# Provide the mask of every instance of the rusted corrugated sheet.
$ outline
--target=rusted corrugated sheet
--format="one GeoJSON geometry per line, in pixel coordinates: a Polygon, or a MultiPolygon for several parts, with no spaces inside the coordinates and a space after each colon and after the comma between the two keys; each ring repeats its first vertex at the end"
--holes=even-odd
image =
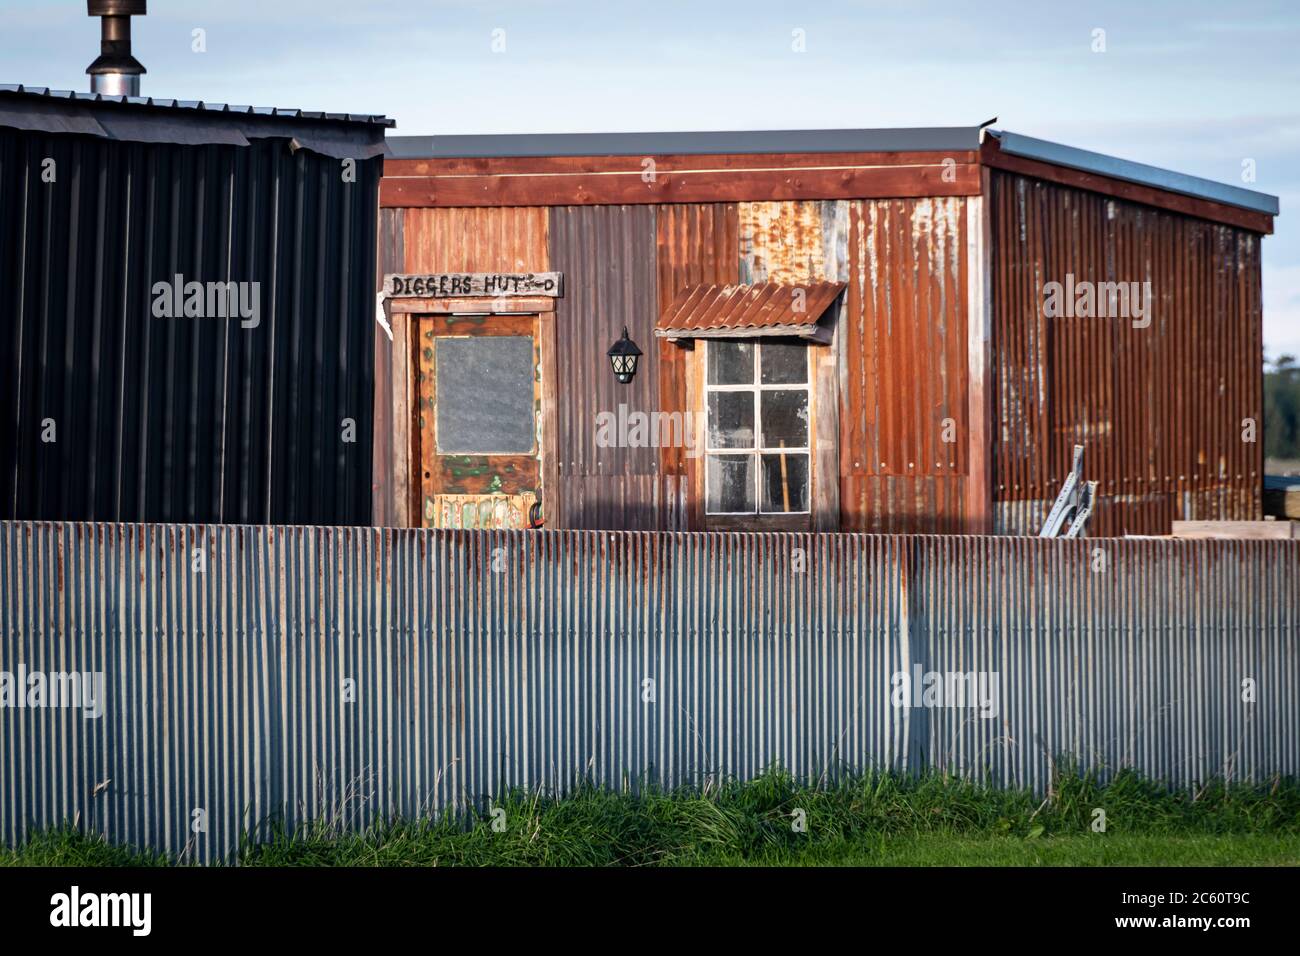
{"type": "Polygon", "coordinates": [[[565,296],[557,301],[556,327],[558,362],[558,444],[560,484],[559,519],[561,527],[654,529],[674,526],[672,516],[654,505],[678,499],[676,493],[648,494],[648,485],[662,482],[656,447],[598,447],[598,417],[603,411],[619,418],[621,405],[627,414],[655,412],[658,398],[658,355],[652,344],[657,311],[655,210],[648,206],[552,207],[549,220],[550,268],[564,274],[565,296]],[[634,380],[626,386],[615,380],[605,353],[625,327],[644,352],[634,380]]]}
{"type": "Polygon", "coordinates": [[[352,830],[389,814],[415,817],[472,801],[483,807],[510,787],[562,789],[581,777],[609,787],[744,780],[775,764],[815,781],[845,768],[942,769],[1044,792],[1061,755],[1108,776],[1125,766],[1184,788],[1220,775],[1251,782],[1300,771],[1300,650],[1300,541],[1053,540],[977,537],[589,532],[481,532],[352,528],[53,524],[0,522],[0,670],[101,672],[106,686],[98,719],[71,708],[0,708],[0,838],[11,845],[35,829],[75,820],[87,832],[206,860],[228,855],[245,829],[315,820],[352,830]],[[971,708],[894,707],[894,676],[927,671],[984,674],[997,693],[996,712],[983,719],[971,708]],[[1240,699],[1243,674],[1257,681],[1254,703],[1240,699]],[[802,548],[809,573],[791,573],[794,548],[802,548]]]}
{"type": "Polygon", "coordinates": [[[1073,444],[1085,444],[1084,478],[1099,480],[1100,499],[1089,528],[1094,534],[1169,533],[1174,519],[1251,519],[1260,517],[1262,328],[1259,237],[1250,232],[996,170],[992,173],[994,348],[994,490],[997,528],[1010,533],[1036,533],[1067,472],[1073,444]],[[1072,275],[1075,282],[1150,282],[1150,326],[1134,327],[1137,318],[1044,317],[1045,283],[1067,283],[1072,275]],[[1244,419],[1256,422],[1256,442],[1242,441],[1244,419]]]}
{"type": "Polygon", "coordinates": [[[966,213],[964,199],[881,200],[852,203],[849,209],[849,292],[841,332],[841,511],[844,529],[956,532],[962,529],[967,451],[966,213]]]}
{"type": "MultiPolygon", "coordinates": [[[[734,203],[718,204],[669,204],[657,208],[658,315],[662,315],[679,292],[687,286],[713,283],[725,285],[738,283],[739,268],[738,207],[734,203]]],[[[657,344],[659,359],[659,408],[666,413],[683,413],[686,409],[685,348],[662,339],[657,344]]],[[[660,449],[661,472],[668,477],[684,479],[688,476],[687,458],[682,447],[660,449]]]]}
{"type": "Polygon", "coordinates": [[[477,207],[473,208],[413,208],[404,210],[404,237],[405,269],[407,273],[475,272],[549,272],[547,233],[547,209],[535,207],[477,207]]]}
{"type": "Polygon", "coordinates": [[[663,205],[657,209],[657,259],[659,270],[659,309],[665,310],[683,287],[691,285],[710,284],[736,284],[739,280],[738,205],[731,203],[663,205]]]}
{"type": "Polygon", "coordinates": [[[696,331],[727,332],[783,327],[790,328],[814,328],[846,284],[833,282],[769,283],[751,285],[706,285],[688,286],[681,291],[656,324],[658,330],[670,332],[696,331]]]}

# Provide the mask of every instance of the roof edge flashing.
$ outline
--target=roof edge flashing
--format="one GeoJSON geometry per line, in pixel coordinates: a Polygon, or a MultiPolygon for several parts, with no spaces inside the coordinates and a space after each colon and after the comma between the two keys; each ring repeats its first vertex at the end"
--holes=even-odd
{"type": "Polygon", "coordinates": [[[113,141],[179,145],[223,145],[246,146],[253,138],[283,139],[314,152],[334,158],[365,160],[384,155],[383,129],[393,123],[385,117],[319,113],[282,109],[245,107],[99,94],[81,94],[37,88],[0,85],[0,128],[52,135],[85,135],[113,141]]]}
{"type": "Polygon", "coordinates": [[[989,130],[1003,153],[1065,167],[1237,207],[1273,216],[1280,215],[1279,197],[1268,194],[1154,166],[1002,130],[989,130]]]}
{"type": "Polygon", "coordinates": [[[979,127],[959,127],[738,131],[493,134],[418,136],[388,136],[389,155],[401,159],[515,158],[610,156],[718,155],[785,153],[837,153],[936,151],[977,151],[981,140],[979,127]]]}

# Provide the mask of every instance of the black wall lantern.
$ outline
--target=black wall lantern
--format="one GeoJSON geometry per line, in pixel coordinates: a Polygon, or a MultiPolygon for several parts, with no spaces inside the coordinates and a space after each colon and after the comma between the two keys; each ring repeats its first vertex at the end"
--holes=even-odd
{"type": "Polygon", "coordinates": [[[611,346],[607,353],[611,363],[613,371],[619,382],[625,384],[630,383],[636,371],[638,359],[643,353],[629,337],[628,331],[625,326],[622,337],[611,346]]]}

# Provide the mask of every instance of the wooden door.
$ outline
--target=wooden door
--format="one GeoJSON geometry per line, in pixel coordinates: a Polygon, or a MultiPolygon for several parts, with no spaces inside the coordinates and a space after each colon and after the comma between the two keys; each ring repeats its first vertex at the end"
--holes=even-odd
{"type": "Polygon", "coordinates": [[[527,528],[532,505],[540,500],[542,480],[542,337],[537,314],[437,314],[417,318],[420,522],[425,527],[480,528],[527,528]]]}

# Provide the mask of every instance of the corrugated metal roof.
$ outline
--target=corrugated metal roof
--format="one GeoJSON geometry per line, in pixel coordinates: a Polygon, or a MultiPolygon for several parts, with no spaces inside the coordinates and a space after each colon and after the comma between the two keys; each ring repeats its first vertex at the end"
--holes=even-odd
{"type": "Polygon", "coordinates": [[[1003,152],[1187,195],[1211,200],[1276,216],[1279,212],[1279,201],[1277,197],[1264,193],[1114,157],[1109,155],[1076,148],[1010,132],[990,130],[990,134],[996,137],[1003,152]]]}
{"type": "Polygon", "coordinates": [[[114,104],[126,108],[146,108],[197,111],[207,113],[232,114],[310,120],[369,124],[390,128],[395,127],[395,121],[382,115],[308,111],[295,108],[260,107],[149,97],[135,97],[63,90],[13,84],[0,84],[0,94],[34,97],[92,105],[114,104]]]}
{"type": "Polygon", "coordinates": [[[979,149],[980,127],[938,127],[932,128],[606,133],[557,134],[414,136],[388,137],[387,142],[393,158],[438,158],[535,157],[617,155],[661,155],[850,152],[881,152],[979,149]]]}
{"type": "Polygon", "coordinates": [[[783,334],[810,337],[815,334],[819,320],[847,284],[840,282],[808,282],[796,284],[767,283],[752,285],[694,285],[682,289],[656,325],[656,335],[669,338],[688,337],[704,337],[762,329],[783,334]]]}

